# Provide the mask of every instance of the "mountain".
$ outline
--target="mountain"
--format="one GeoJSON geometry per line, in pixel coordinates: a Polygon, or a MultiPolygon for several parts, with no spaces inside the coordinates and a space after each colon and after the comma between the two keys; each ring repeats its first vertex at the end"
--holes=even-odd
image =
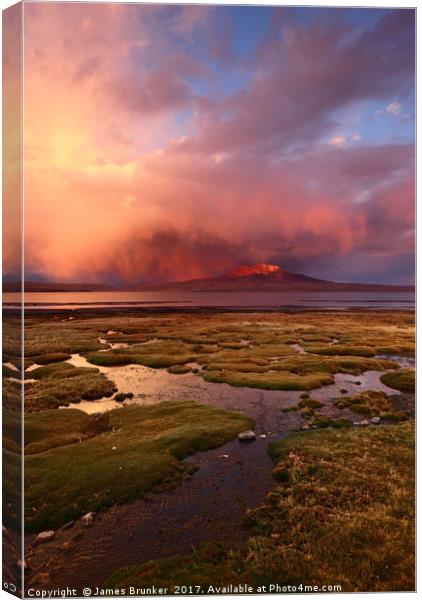
{"type": "Polygon", "coordinates": [[[148,291],[174,290],[187,291],[220,292],[248,292],[271,291],[407,291],[413,291],[414,286],[404,286],[355,283],[341,283],[314,278],[309,276],[288,271],[278,265],[263,263],[241,266],[217,277],[151,285],[142,285],[132,286],[126,289],[148,291]]]}
{"type": "MultiPolygon", "coordinates": [[[[24,290],[27,292],[79,292],[102,291],[108,291],[116,289],[113,286],[105,284],[95,283],[66,283],[44,282],[40,282],[24,281],[24,290]]],[[[12,282],[3,282],[3,292],[21,292],[21,282],[17,281],[12,282]]]]}

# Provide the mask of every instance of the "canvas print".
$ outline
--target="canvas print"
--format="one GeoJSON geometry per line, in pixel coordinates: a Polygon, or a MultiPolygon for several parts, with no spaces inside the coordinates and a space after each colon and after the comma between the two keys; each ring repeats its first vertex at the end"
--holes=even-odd
{"type": "Polygon", "coordinates": [[[4,183],[3,189],[3,590],[33,598],[411,591],[415,589],[414,486],[415,344],[415,9],[58,2],[22,2],[3,12],[4,183]]]}

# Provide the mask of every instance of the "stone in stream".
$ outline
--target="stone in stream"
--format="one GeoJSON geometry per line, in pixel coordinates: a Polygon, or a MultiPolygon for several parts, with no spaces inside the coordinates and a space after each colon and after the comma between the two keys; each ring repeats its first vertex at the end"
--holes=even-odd
{"type": "Polygon", "coordinates": [[[84,526],[87,527],[91,526],[93,524],[95,517],[95,512],[89,512],[82,517],[82,521],[84,526]]]}
{"type": "Polygon", "coordinates": [[[54,538],[55,534],[55,530],[47,530],[49,531],[44,531],[39,533],[36,539],[37,543],[42,543],[47,542],[54,538]]]}
{"type": "Polygon", "coordinates": [[[368,426],[370,424],[368,420],[366,419],[365,419],[361,421],[354,421],[353,424],[354,426],[358,426],[363,427],[368,426]]]}
{"type": "Polygon", "coordinates": [[[251,430],[246,430],[246,431],[239,433],[238,436],[239,441],[246,441],[246,442],[250,441],[254,441],[256,438],[256,434],[251,430]]]}
{"type": "Polygon", "coordinates": [[[371,423],[377,425],[375,424],[379,424],[381,422],[381,418],[379,416],[375,416],[371,418],[371,423]]]}

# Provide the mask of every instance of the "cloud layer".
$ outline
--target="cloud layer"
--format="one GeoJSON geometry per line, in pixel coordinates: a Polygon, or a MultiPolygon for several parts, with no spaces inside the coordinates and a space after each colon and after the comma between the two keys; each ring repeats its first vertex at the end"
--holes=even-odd
{"type": "Polygon", "coordinates": [[[414,245],[414,144],[412,132],[414,75],[414,11],[285,9],[244,8],[245,23],[228,7],[67,4],[25,4],[25,173],[26,271],[37,276],[57,280],[91,280],[127,283],[211,276],[245,262],[272,261],[306,273],[341,280],[408,282],[412,278],[414,245]],[[246,31],[255,15],[262,29],[246,31]],[[246,47],[246,38],[255,40],[246,47]]]}

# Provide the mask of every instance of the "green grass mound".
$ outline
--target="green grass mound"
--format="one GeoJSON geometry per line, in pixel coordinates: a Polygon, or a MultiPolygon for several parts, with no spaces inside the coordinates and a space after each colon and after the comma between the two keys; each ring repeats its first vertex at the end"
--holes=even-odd
{"type": "Polygon", "coordinates": [[[340,356],[344,355],[351,356],[372,357],[376,355],[376,350],[368,346],[360,346],[337,344],[332,345],[328,344],[326,345],[306,345],[306,349],[309,353],[332,356],[340,356]]]}
{"type": "Polygon", "coordinates": [[[59,378],[56,373],[52,376],[45,377],[27,387],[24,400],[25,404],[25,412],[29,413],[57,408],[61,406],[66,406],[73,403],[78,403],[82,400],[94,400],[106,397],[110,397],[117,391],[113,382],[106,377],[95,370],[91,373],[91,369],[80,369],[74,368],[64,374],[64,377],[59,378]]]}
{"type": "Polygon", "coordinates": [[[330,374],[326,373],[315,373],[307,375],[298,375],[287,371],[258,373],[227,371],[212,371],[207,373],[203,376],[206,381],[218,383],[225,383],[237,387],[248,387],[273,390],[309,390],[333,383],[335,378],[330,374]]]}
{"type": "Polygon", "coordinates": [[[396,389],[403,392],[411,393],[415,393],[415,370],[411,369],[405,369],[390,373],[386,373],[381,376],[381,381],[386,385],[391,388],[396,389]]]}
{"type": "Polygon", "coordinates": [[[357,375],[369,370],[376,370],[397,369],[398,365],[394,361],[386,359],[379,359],[356,356],[319,356],[308,354],[300,354],[293,357],[287,357],[277,361],[270,366],[271,370],[286,370],[299,375],[308,375],[314,373],[343,373],[357,375]]]}
{"type": "Polygon", "coordinates": [[[189,475],[194,465],[180,461],[191,454],[219,446],[233,438],[241,431],[253,427],[253,421],[244,415],[186,401],[164,403],[148,407],[133,406],[121,408],[110,412],[106,423],[95,424],[90,417],[79,411],[54,411],[26,416],[25,420],[29,435],[29,450],[36,451],[25,458],[25,515],[27,531],[38,531],[57,527],[89,511],[99,511],[110,506],[135,499],[159,486],[168,485],[189,475]],[[79,443],[73,443],[82,432],[87,436],[79,443]],[[60,437],[64,443],[59,446],[60,437]]]}
{"type": "Polygon", "coordinates": [[[34,379],[53,378],[57,379],[75,377],[81,375],[92,373],[96,373],[100,372],[96,368],[76,367],[70,363],[62,362],[53,362],[53,363],[38,367],[27,373],[27,375],[34,379]]]}
{"type": "Polygon", "coordinates": [[[339,408],[343,409],[347,408],[359,415],[371,417],[378,416],[383,419],[397,421],[409,419],[413,412],[411,404],[407,399],[399,395],[395,396],[390,396],[382,392],[369,390],[350,397],[344,396],[335,400],[334,404],[339,408]]]}
{"type": "Polygon", "coordinates": [[[65,361],[70,359],[72,355],[65,353],[56,352],[54,353],[50,353],[34,357],[33,360],[34,363],[40,365],[46,365],[52,363],[57,363],[61,361],[65,361]]]}
{"type": "Polygon", "coordinates": [[[174,365],[174,366],[168,368],[169,373],[178,375],[179,374],[186,374],[190,372],[191,368],[185,365],[174,365]]]}
{"type": "Polygon", "coordinates": [[[249,541],[239,549],[229,550],[218,544],[204,547],[188,556],[176,556],[122,569],[113,574],[104,585],[115,588],[132,586],[143,587],[154,585],[167,586],[192,584],[205,586],[241,582],[256,586],[281,582],[285,585],[341,585],[343,592],[410,591],[415,589],[414,534],[414,429],[411,422],[392,426],[342,431],[324,430],[295,434],[280,442],[272,444],[271,449],[276,466],[274,474],[278,484],[268,496],[266,503],[247,513],[245,521],[250,533],[249,541]]]}
{"type": "Polygon", "coordinates": [[[310,398],[305,398],[301,400],[298,404],[298,407],[302,409],[305,408],[309,408],[313,409],[317,408],[321,408],[324,404],[319,401],[314,399],[309,397],[310,398]]]}
{"type": "Polygon", "coordinates": [[[44,411],[35,416],[27,416],[25,419],[25,455],[36,454],[48,451],[52,449],[74,443],[78,443],[112,429],[110,422],[109,413],[89,415],[77,409],[70,409],[66,411],[44,411]]]}

